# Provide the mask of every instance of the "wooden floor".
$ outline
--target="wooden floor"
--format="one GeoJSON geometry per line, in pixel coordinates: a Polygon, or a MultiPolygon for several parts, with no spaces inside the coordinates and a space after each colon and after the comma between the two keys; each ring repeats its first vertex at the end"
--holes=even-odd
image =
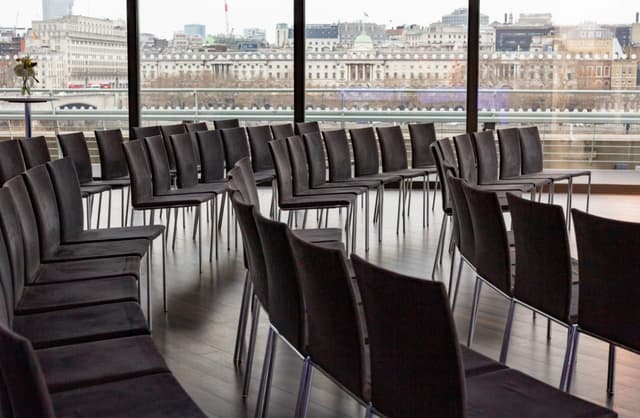
{"type": "MultiPolygon", "coordinates": [[[[220,259],[212,264],[205,262],[202,277],[198,276],[196,247],[191,238],[190,214],[185,230],[179,226],[175,252],[168,249],[167,268],[169,288],[169,312],[165,315],[161,310],[161,283],[159,273],[153,276],[154,327],[153,337],[175,375],[202,409],[212,417],[238,417],[253,416],[266,338],[267,321],[262,317],[249,397],[244,400],[241,395],[242,372],[235,369],[232,360],[236,327],[245,272],[242,261],[241,243],[235,250],[232,234],[231,250],[227,251],[226,229],[221,235],[220,259]]],[[[387,191],[383,241],[379,243],[372,227],[370,252],[365,253],[361,233],[357,253],[365,256],[372,262],[403,273],[425,278],[430,275],[441,221],[440,201],[438,197],[429,228],[423,230],[421,215],[421,193],[415,191],[412,208],[405,234],[395,235],[395,191],[387,191]]],[[[572,390],[575,395],[613,408],[623,417],[640,416],[640,356],[618,349],[615,397],[608,399],[605,392],[608,345],[581,335],[576,374],[572,390]]],[[[546,320],[533,321],[531,313],[519,308],[516,313],[508,361],[508,365],[553,385],[558,383],[566,339],[564,328],[554,326],[551,341],[546,339],[546,320]]],[[[292,417],[302,362],[282,343],[278,343],[269,413],[273,417],[292,417]]],[[[493,358],[498,357],[507,310],[507,302],[485,286],[481,299],[477,329],[473,348],[493,358]]],[[[364,410],[316,371],[311,392],[310,417],[333,417],[362,416],[364,410]]],[[[640,196],[594,195],[591,201],[591,213],[640,222],[640,196]]],[[[472,281],[471,274],[463,275],[455,318],[461,340],[465,340],[469,321],[472,281]]],[[[269,190],[260,190],[264,208],[268,208],[269,190]]],[[[574,207],[584,208],[584,196],[574,196],[574,207]]],[[[159,268],[160,252],[158,244],[155,249],[154,266],[159,268]]],[[[208,232],[203,234],[204,254],[208,254],[208,232]]],[[[448,276],[449,259],[445,254],[443,269],[448,276]]],[[[337,211],[330,220],[337,225],[337,211]]],[[[114,193],[114,203],[120,198],[114,193]]],[[[557,196],[558,203],[564,196],[557,196]]]]}

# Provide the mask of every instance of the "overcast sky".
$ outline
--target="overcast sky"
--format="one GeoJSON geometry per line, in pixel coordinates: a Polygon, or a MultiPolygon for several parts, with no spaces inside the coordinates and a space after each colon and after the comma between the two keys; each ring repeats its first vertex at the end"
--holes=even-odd
{"type": "MultiPolygon", "coordinates": [[[[307,22],[312,23],[327,23],[362,20],[385,24],[389,26],[413,23],[424,25],[434,22],[457,7],[465,7],[466,2],[457,0],[451,2],[404,0],[381,1],[361,0],[307,0],[307,22]]],[[[535,1],[481,0],[481,11],[493,20],[503,21],[504,13],[513,13],[515,20],[521,12],[551,12],[555,24],[574,24],[588,21],[602,23],[629,23],[634,20],[636,11],[640,11],[640,4],[626,0],[591,1],[591,7],[586,7],[584,1],[539,0],[535,1]]],[[[161,37],[169,37],[187,23],[200,23],[207,25],[207,32],[212,34],[225,32],[224,0],[182,0],[178,1],[156,0],[139,0],[141,31],[153,33],[161,37]]],[[[292,23],[292,0],[228,0],[230,26],[236,34],[241,34],[243,28],[258,27],[267,29],[269,38],[273,39],[276,23],[283,22],[292,23]]],[[[42,0],[25,0],[15,1],[3,0],[0,26],[30,26],[30,21],[42,19],[42,0]]],[[[126,14],[126,0],[75,0],[73,11],[77,14],[92,16],[124,19],[126,14]]]]}

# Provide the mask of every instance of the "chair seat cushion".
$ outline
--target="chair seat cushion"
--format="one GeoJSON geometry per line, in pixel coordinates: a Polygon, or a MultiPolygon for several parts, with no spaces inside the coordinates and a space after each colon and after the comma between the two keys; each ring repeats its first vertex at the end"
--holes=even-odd
{"type": "Polygon", "coordinates": [[[34,281],[35,283],[46,284],[46,283],[82,280],[120,276],[131,276],[138,277],[140,269],[140,257],[134,256],[124,256],[122,257],[113,257],[100,259],[99,263],[92,259],[84,260],[55,262],[42,264],[34,281]]]}
{"type": "Polygon", "coordinates": [[[376,180],[339,180],[341,181],[330,182],[324,183],[316,187],[318,188],[351,187],[365,187],[371,189],[376,188],[380,185],[380,181],[376,180]]]}
{"type": "Polygon", "coordinates": [[[110,187],[106,185],[81,185],[81,192],[84,196],[84,194],[88,195],[100,193],[108,191],[110,187]]]}
{"type": "Polygon", "coordinates": [[[164,372],[168,372],[167,365],[155,346],[150,336],[146,335],[137,336],[85,343],[37,350],[36,354],[44,375],[48,388],[51,393],[132,378],[144,375],[164,372]]]}
{"type": "Polygon", "coordinates": [[[408,178],[421,177],[426,175],[427,171],[420,169],[410,168],[406,168],[408,169],[391,171],[384,174],[389,174],[396,175],[400,176],[404,178],[408,178]]]}
{"type": "Polygon", "coordinates": [[[489,418],[511,417],[528,418],[551,417],[617,417],[616,413],[608,409],[580,399],[530,377],[516,370],[506,369],[467,378],[467,406],[468,416],[476,418],[485,417],[489,418]]]}
{"type": "Polygon", "coordinates": [[[347,206],[355,203],[355,196],[347,194],[339,195],[332,194],[334,195],[314,196],[297,196],[288,199],[284,199],[280,203],[280,207],[283,209],[293,209],[316,208],[329,208],[347,206]]]}
{"type": "Polygon", "coordinates": [[[226,191],[226,183],[215,182],[213,183],[199,183],[189,187],[182,189],[178,189],[186,192],[197,193],[206,193],[221,194],[226,191]]]}
{"type": "Polygon", "coordinates": [[[264,183],[267,182],[271,182],[275,177],[276,176],[275,169],[268,169],[270,170],[265,170],[254,172],[254,176],[256,184],[264,183]]]}
{"type": "Polygon", "coordinates": [[[508,178],[501,178],[498,183],[507,185],[512,184],[516,185],[519,184],[529,184],[537,186],[535,187],[547,185],[552,181],[550,179],[537,177],[533,178],[529,177],[512,177],[508,178]]]}
{"type": "Polygon", "coordinates": [[[528,173],[521,175],[524,177],[538,178],[542,178],[551,180],[556,181],[562,181],[570,179],[572,177],[570,173],[565,173],[545,170],[541,172],[532,173],[528,173]]]}
{"type": "Polygon", "coordinates": [[[92,187],[99,187],[116,188],[128,187],[130,184],[130,178],[123,178],[121,179],[103,180],[97,179],[90,182],[82,183],[81,187],[89,186],[92,187]]]}
{"type": "Polygon", "coordinates": [[[124,277],[79,281],[71,283],[62,283],[31,285],[24,288],[23,294],[15,309],[17,314],[35,313],[39,312],[108,303],[130,301],[137,301],[137,280],[129,275],[124,277]]]}
{"type": "Polygon", "coordinates": [[[299,229],[293,230],[291,232],[299,238],[308,242],[315,243],[335,241],[342,241],[342,230],[338,228],[326,228],[324,229],[299,229]]]}
{"type": "Polygon", "coordinates": [[[466,378],[507,368],[506,366],[475,351],[464,346],[461,346],[462,359],[466,378]]]}
{"type": "Polygon", "coordinates": [[[312,196],[335,195],[339,195],[348,194],[359,195],[364,193],[368,190],[367,188],[345,187],[340,187],[336,188],[326,188],[308,189],[301,193],[295,195],[296,197],[301,196],[312,196]]]}
{"type": "Polygon", "coordinates": [[[52,261],[64,261],[90,259],[98,259],[121,256],[132,256],[143,257],[147,252],[149,248],[149,242],[146,240],[121,240],[117,241],[65,244],[60,245],[52,257],[45,259],[45,262],[52,261]]]}
{"type": "Polygon", "coordinates": [[[401,176],[390,174],[372,174],[374,175],[369,175],[354,177],[354,180],[363,181],[369,181],[373,180],[378,181],[384,184],[390,184],[397,183],[401,181],[401,176]]]}
{"type": "Polygon", "coordinates": [[[81,232],[78,236],[66,241],[65,243],[114,241],[121,240],[128,240],[141,239],[152,240],[158,237],[164,232],[164,225],[149,225],[147,226],[135,226],[119,228],[99,229],[86,230],[81,232]]]}
{"type": "Polygon", "coordinates": [[[134,204],[135,209],[152,209],[195,206],[209,201],[213,198],[212,194],[200,194],[188,193],[184,194],[178,193],[172,193],[163,195],[147,197],[144,202],[134,204]]]}
{"type": "Polygon", "coordinates": [[[53,394],[52,399],[56,416],[61,417],[126,417],[149,418],[172,417],[198,418],[207,416],[198,407],[170,373],[163,373],[146,376],[53,394]]]}
{"type": "Polygon", "coordinates": [[[30,340],[35,349],[40,348],[79,343],[83,342],[145,334],[149,333],[147,323],[138,304],[134,302],[122,302],[79,308],[25,315],[18,315],[14,317],[13,330],[30,340]]]}

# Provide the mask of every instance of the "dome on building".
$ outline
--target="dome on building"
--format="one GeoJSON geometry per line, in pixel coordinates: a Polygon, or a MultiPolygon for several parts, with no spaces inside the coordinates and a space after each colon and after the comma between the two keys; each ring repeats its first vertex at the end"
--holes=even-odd
{"type": "Polygon", "coordinates": [[[370,51],[374,49],[373,39],[368,35],[363,32],[355,38],[353,42],[352,50],[357,51],[370,51]]]}

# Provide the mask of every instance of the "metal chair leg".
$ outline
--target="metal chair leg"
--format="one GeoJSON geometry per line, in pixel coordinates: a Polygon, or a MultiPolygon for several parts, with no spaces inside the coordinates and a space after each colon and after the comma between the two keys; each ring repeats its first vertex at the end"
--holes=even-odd
{"type": "Polygon", "coordinates": [[[102,202],[102,197],[103,193],[100,193],[99,195],[98,208],[98,213],[96,221],[96,229],[99,229],[100,227],[101,214],[102,202]]]}
{"type": "Polygon", "coordinates": [[[163,305],[165,314],[168,310],[167,295],[166,270],[166,238],[164,234],[162,234],[162,270],[163,292],[163,305]]]}
{"type": "Polygon", "coordinates": [[[564,391],[566,388],[567,377],[574,340],[574,337],[578,326],[574,324],[568,327],[567,340],[564,360],[563,361],[563,365],[560,382],[559,389],[564,391]]]}
{"type": "Polygon", "coordinates": [[[458,270],[456,283],[455,288],[453,295],[453,299],[451,307],[451,308],[452,313],[455,309],[456,304],[459,291],[459,288],[461,279],[461,275],[464,262],[464,261],[461,255],[460,260],[459,268],[458,270]]]}
{"type": "Polygon", "coordinates": [[[590,204],[591,188],[592,182],[591,184],[592,179],[591,174],[590,172],[588,175],[588,184],[587,193],[586,208],[586,212],[589,213],[590,204]]]}
{"type": "Polygon", "coordinates": [[[365,231],[365,252],[369,252],[369,222],[368,224],[369,216],[369,190],[367,189],[364,195],[365,201],[365,215],[364,219],[365,231]]]}
{"type": "Polygon", "coordinates": [[[608,362],[607,385],[607,394],[610,396],[614,394],[615,370],[616,350],[616,346],[610,343],[609,348],[608,362]]]}
{"type": "Polygon", "coordinates": [[[379,242],[382,242],[383,232],[383,223],[384,215],[383,217],[384,205],[384,186],[382,183],[379,188],[378,195],[379,193],[378,212],[378,234],[379,242]]]}
{"type": "Polygon", "coordinates": [[[579,339],[579,331],[576,329],[573,340],[573,345],[572,343],[570,362],[569,369],[567,373],[566,384],[566,392],[570,392],[570,389],[574,372],[575,366],[576,361],[577,363],[577,354],[579,339]]]}
{"type": "Polygon", "coordinates": [[[109,189],[108,194],[108,208],[107,225],[107,229],[110,228],[111,228],[111,220],[112,200],[112,191],[113,190],[109,189]]]}
{"type": "Polygon", "coordinates": [[[242,300],[241,301],[240,311],[238,321],[236,338],[234,350],[234,364],[239,365],[242,361],[242,357],[244,349],[244,343],[248,314],[249,304],[251,300],[251,285],[248,270],[245,277],[242,300]]]}
{"type": "Polygon", "coordinates": [[[150,252],[148,252],[147,255],[146,277],[147,281],[147,318],[149,331],[153,330],[152,329],[152,315],[151,292],[150,278],[151,268],[151,261],[150,252]]]}
{"type": "Polygon", "coordinates": [[[401,211],[403,192],[404,186],[404,182],[401,180],[399,184],[398,194],[399,193],[398,199],[397,218],[396,236],[397,235],[399,234],[400,222],[401,211]]]}
{"type": "Polygon", "coordinates": [[[298,393],[296,408],[294,416],[297,418],[305,418],[307,414],[310,386],[312,374],[312,366],[310,358],[306,357],[304,361],[298,393]]]}
{"type": "Polygon", "coordinates": [[[251,328],[251,332],[248,350],[247,359],[244,378],[243,387],[242,397],[246,398],[248,395],[251,377],[252,366],[255,350],[255,345],[259,318],[260,308],[259,301],[258,303],[255,295],[254,300],[255,305],[252,316],[251,328]]]}
{"type": "Polygon", "coordinates": [[[478,311],[480,294],[481,290],[482,282],[477,276],[476,281],[473,299],[471,313],[471,317],[468,335],[467,342],[467,347],[471,348],[471,343],[475,332],[476,322],[478,311]]]}
{"type": "Polygon", "coordinates": [[[432,271],[432,280],[435,280],[435,273],[437,269],[439,256],[441,250],[443,245],[443,239],[446,221],[446,215],[444,215],[437,244],[435,257],[434,258],[434,265],[432,271]]]}
{"type": "Polygon", "coordinates": [[[202,228],[201,211],[201,207],[202,206],[198,205],[196,210],[196,214],[198,234],[198,253],[199,271],[200,276],[202,273],[202,228]]]}
{"type": "Polygon", "coordinates": [[[508,352],[513,321],[515,310],[516,301],[513,298],[510,302],[509,310],[507,318],[507,322],[505,328],[501,350],[499,359],[500,363],[505,364],[507,359],[508,352]]]}
{"type": "Polygon", "coordinates": [[[177,226],[179,209],[178,208],[174,208],[174,226],[172,242],[172,250],[175,251],[175,247],[177,231],[177,226]]]}
{"type": "Polygon", "coordinates": [[[277,339],[276,334],[272,327],[269,327],[269,333],[267,339],[265,354],[261,379],[256,407],[255,418],[264,418],[267,414],[268,404],[270,392],[273,370],[277,339]]]}

